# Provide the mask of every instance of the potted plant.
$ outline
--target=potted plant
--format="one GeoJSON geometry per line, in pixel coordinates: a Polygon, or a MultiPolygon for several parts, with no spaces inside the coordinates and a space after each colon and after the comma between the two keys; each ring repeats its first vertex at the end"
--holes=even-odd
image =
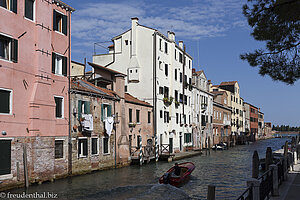
{"type": "Polygon", "coordinates": [[[171,105],[174,99],[171,95],[169,99],[169,104],[171,105]]]}
{"type": "Polygon", "coordinates": [[[168,103],[169,101],[170,100],[166,97],[164,97],[163,100],[164,103],[168,103]]]}
{"type": "Polygon", "coordinates": [[[179,102],[175,100],[175,106],[178,107],[179,107],[180,103],[179,102]]]}

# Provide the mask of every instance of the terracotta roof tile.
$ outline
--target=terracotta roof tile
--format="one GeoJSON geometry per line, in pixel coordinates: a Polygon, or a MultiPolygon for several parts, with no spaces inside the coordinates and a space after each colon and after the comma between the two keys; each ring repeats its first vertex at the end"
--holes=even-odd
{"type": "Polygon", "coordinates": [[[104,88],[98,87],[91,83],[87,81],[80,79],[81,80],[72,81],[71,86],[72,89],[76,89],[82,91],[94,93],[103,95],[108,96],[115,98],[116,97],[116,93],[114,91],[104,88]]]}
{"type": "Polygon", "coordinates": [[[128,93],[125,93],[125,101],[133,103],[141,104],[146,106],[150,106],[152,105],[144,101],[140,100],[137,98],[133,96],[128,93]]]}
{"type": "Polygon", "coordinates": [[[227,82],[223,82],[219,85],[233,85],[238,82],[236,81],[229,81],[227,82]]]}

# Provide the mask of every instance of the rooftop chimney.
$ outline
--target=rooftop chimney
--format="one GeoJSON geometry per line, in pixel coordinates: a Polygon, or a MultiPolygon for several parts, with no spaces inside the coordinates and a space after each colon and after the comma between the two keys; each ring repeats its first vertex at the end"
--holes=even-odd
{"type": "Polygon", "coordinates": [[[195,68],[192,68],[192,73],[195,73],[196,72],[195,68]]]}
{"type": "Polygon", "coordinates": [[[131,45],[132,51],[132,56],[136,56],[137,50],[137,33],[136,28],[138,24],[138,20],[140,20],[136,17],[132,18],[131,19],[132,24],[131,31],[131,37],[132,47],[131,45]]]}
{"type": "Polygon", "coordinates": [[[179,46],[182,50],[183,48],[183,41],[179,41],[179,46]]]}
{"type": "Polygon", "coordinates": [[[175,41],[175,33],[174,32],[168,31],[168,37],[171,41],[175,41]]]}

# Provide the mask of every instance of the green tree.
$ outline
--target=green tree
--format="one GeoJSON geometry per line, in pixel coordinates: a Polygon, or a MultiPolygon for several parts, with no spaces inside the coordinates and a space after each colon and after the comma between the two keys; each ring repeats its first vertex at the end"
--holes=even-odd
{"type": "Polygon", "coordinates": [[[269,75],[274,80],[282,81],[288,84],[292,84],[300,78],[300,59],[299,55],[300,49],[300,0],[248,0],[248,3],[243,6],[243,14],[247,17],[248,23],[253,29],[251,34],[255,40],[261,41],[265,41],[266,45],[265,49],[258,49],[251,53],[240,54],[240,58],[243,60],[247,60],[251,67],[259,67],[259,74],[263,75],[269,75]]]}

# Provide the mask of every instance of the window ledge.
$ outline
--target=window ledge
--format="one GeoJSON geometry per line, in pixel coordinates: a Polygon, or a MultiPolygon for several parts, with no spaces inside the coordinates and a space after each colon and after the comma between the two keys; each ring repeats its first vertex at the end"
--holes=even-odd
{"type": "Polygon", "coordinates": [[[0,180],[5,180],[12,179],[13,178],[13,174],[7,174],[5,175],[0,175],[0,180]]]}
{"type": "Polygon", "coordinates": [[[0,113],[0,115],[8,116],[12,116],[12,113],[0,113]]]}
{"type": "Polygon", "coordinates": [[[0,61],[4,61],[10,63],[15,63],[13,61],[2,58],[0,58],[0,61]]]}
{"type": "Polygon", "coordinates": [[[67,78],[69,76],[65,76],[62,74],[51,73],[54,75],[62,77],[66,77],[67,78]]]}
{"type": "Polygon", "coordinates": [[[64,156],[63,158],[55,158],[55,161],[58,161],[65,160],[64,156]]]}
{"type": "MultiPolygon", "coordinates": [[[[5,10],[11,13],[14,13],[14,12],[8,9],[1,6],[0,7],[0,8],[5,10]]],[[[17,13],[15,13],[15,14],[16,14],[17,13]]]]}
{"type": "Polygon", "coordinates": [[[66,36],[65,34],[59,31],[55,30],[53,31],[61,35],[66,36]]]}
{"type": "Polygon", "coordinates": [[[35,24],[35,20],[32,20],[24,16],[24,19],[31,22],[35,24]]]}
{"type": "Polygon", "coordinates": [[[78,159],[83,158],[89,158],[86,156],[78,156],[78,159]]]}
{"type": "Polygon", "coordinates": [[[103,153],[103,156],[109,156],[111,154],[109,153],[103,153]]]}

